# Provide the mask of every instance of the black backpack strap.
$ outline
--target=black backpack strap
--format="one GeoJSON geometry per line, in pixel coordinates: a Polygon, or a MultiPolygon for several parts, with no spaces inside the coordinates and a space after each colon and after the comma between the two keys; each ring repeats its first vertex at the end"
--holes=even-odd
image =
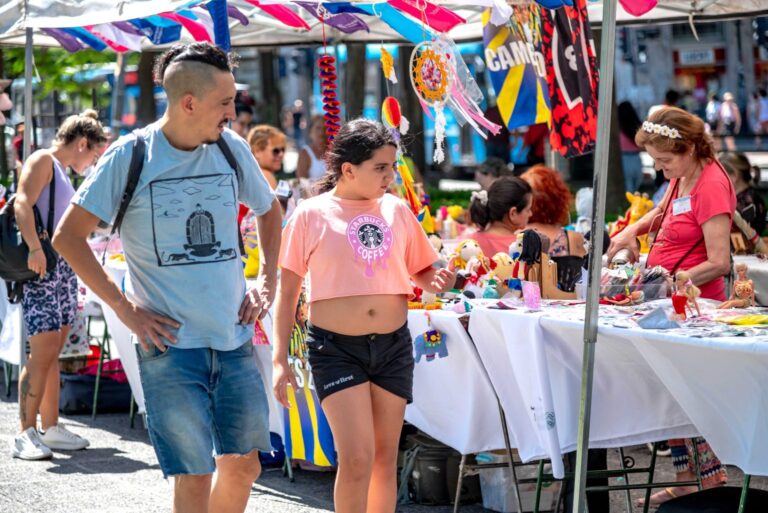
{"type": "MultiPolygon", "coordinates": [[[[230,148],[226,142],[222,134],[216,142],[216,143],[222,152],[229,165],[235,172],[239,191],[239,185],[242,181],[242,173],[238,162],[230,148]]],[[[239,226],[237,228],[237,237],[241,254],[241,255],[245,255],[245,246],[239,226]]]]}
{"type": "Polygon", "coordinates": [[[53,237],[54,217],[56,181],[56,167],[54,162],[52,162],[52,177],[49,188],[49,208],[47,222],[47,227],[48,237],[53,237]]]}
{"type": "Polygon", "coordinates": [[[132,150],[132,154],[128,174],[128,178],[125,189],[123,193],[117,215],[113,224],[110,236],[119,230],[128,206],[132,199],[134,193],[139,181],[143,167],[146,150],[146,142],[143,133],[139,130],[135,130],[133,133],[135,137],[135,142],[132,150]]]}
{"type": "Polygon", "coordinates": [[[219,138],[216,143],[224,155],[224,156],[231,168],[235,171],[238,182],[242,181],[242,175],[239,164],[237,160],[229,147],[222,134],[219,138]]]}

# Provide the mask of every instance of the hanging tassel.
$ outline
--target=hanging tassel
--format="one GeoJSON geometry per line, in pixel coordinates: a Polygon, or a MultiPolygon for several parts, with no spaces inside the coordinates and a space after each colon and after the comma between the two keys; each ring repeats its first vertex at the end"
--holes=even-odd
{"type": "Polygon", "coordinates": [[[445,137],[446,120],[443,108],[443,104],[438,102],[434,107],[436,113],[435,120],[435,148],[433,154],[433,161],[439,164],[444,161],[445,156],[443,148],[445,137]]]}
{"type": "Polygon", "coordinates": [[[338,99],[336,90],[337,86],[336,82],[337,78],[335,63],[335,58],[330,55],[324,55],[319,58],[319,62],[323,107],[325,113],[324,117],[325,121],[327,138],[328,142],[332,143],[340,128],[340,103],[338,99]]]}

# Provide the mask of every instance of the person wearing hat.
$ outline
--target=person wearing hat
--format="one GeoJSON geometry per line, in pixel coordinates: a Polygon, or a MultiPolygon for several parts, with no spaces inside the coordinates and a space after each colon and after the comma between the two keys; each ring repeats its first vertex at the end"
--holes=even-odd
{"type": "Polygon", "coordinates": [[[741,131],[741,115],[739,109],[731,92],[726,92],[723,96],[723,101],[720,107],[719,132],[724,138],[725,145],[728,151],[735,151],[736,147],[734,137],[741,131]]]}

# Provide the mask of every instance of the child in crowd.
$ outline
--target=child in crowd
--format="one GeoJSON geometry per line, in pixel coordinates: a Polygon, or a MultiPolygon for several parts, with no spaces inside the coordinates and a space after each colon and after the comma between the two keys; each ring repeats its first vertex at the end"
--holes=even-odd
{"type": "Polygon", "coordinates": [[[437,294],[452,289],[456,272],[432,267],[438,257],[415,216],[399,198],[386,193],[394,178],[397,144],[383,124],[358,118],[343,125],[327,155],[328,171],[318,184],[321,194],[300,203],[284,229],[280,258],[281,274],[275,315],[273,367],[274,392],[279,402],[288,407],[287,384],[298,390],[286,357],[298,298],[305,275],[309,277],[308,297],[309,313],[307,346],[315,388],[332,431],[339,461],[334,497],[336,512],[357,513],[364,511],[395,512],[396,497],[396,473],[398,444],[407,402],[412,400],[413,347],[407,324],[407,301],[412,292],[411,278],[418,287],[437,294]]]}
{"type": "Polygon", "coordinates": [[[508,252],[509,245],[515,240],[517,231],[525,227],[532,213],[532,190],[529,184],[517,177],[503,176],[494,181],[487,191],[478,191],[473,193],[469,209],[471,220],[479,229],[469,237],[477,241],[484,254],[489,257],[499,252],[508,252]]]}

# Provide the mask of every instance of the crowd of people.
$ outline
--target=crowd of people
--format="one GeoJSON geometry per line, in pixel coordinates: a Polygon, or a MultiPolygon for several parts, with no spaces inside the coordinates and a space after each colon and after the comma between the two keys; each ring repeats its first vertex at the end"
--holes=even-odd
{"type": "MultiPolygon", "coordinates": [[[[204,42],[170,48],[156,62],[155,79],[168,95],[168,107],[162,118],[135,135],[122,137],[105,150],[108,136],[92,111],[69,117],[60,128],[52,147],[36,151],[24,163],[13,208],[30,252],[28,266],[40,276],[24,286],[24,319],[32,351],[19,380],[20,426],[12,446],[13,456],[30,460],[51,458],[51,449],[78,450],[90,444],[58,423],[59,353],[73,321],[78,278],[114,310],[134,335],[146,405],[148,432],[163,474],[174,478],[173,500],[177,511],[244,511],[252,482],[261,474],[258,451],[270,451],[267,398],[253,356],[254,322],[265,315],[274,301],[273,392],[279,402],[288,407],[287,385],[297,387],[287,356],[299,295],[306,282],[309,311],[307,349],[316,390],[332,431],[339,460],[334,499],[337,512],[395,511],[397,452],[406,405],[412,400],[414,359],[407,321],[407,302],[414,286],[438,295],[453,288],[457,270],[433,265],[439,258],[418,220],[392,191],[399,142],[381,123],[362,119],[346,122],[329,147],[322,116],[310,119],[307,141],[300,149],[296,177],[312,185],[289,212],[279,201],[279,178],[288,138],[280,129],[267,125],[253,126],[253,110],[237,102],[231,61],[226,53],[204,42]],[[111,280],[86,242],[99,225],[121,218],[120,235],[130,277],[122,287],[111,280]],[[255,288],[247,289],[239,256],[240,238],[238,205],[257,217],[261,262],[255,288]],[[35,230],[33,208],[47,216],[52,205],[57,259],[48,263],[35,230]],[[126,203],[127,172],[140,136],[145,146],[139,179],[126,203]],[[76,192],[65,170],[81,173],[95,166],[76,192]]],[[[647,265],[663,265],[672,275],[683,270],[705,298],[726,300],[723,276],[730,272],[729,235],[737,211],[761,233],[765,227],[765,207],[746,156],[732,152],[718,157],[709,127],[698,117],[671,105],[656,107],[643,123],[630,106],[619,105],[627,191],[640,188],[639,152],[647,152],[669,185],[653,210],[612,238],[607,258],[624,249],[637,257],[639,235],[655,233],[647,265]]],[[[582,234],[567,229],[573,198],[560,173],[539,163],[514,177],[504,158],[490,158],[475,173],[481,189],[471,196],[468,234],[488,256],[507,251],[522,230],[535,230],[550,258],[585,258],[582,234]]],[[[724,468],[704,439],[669,441],[679,482],[695,479],[692,451],[698,451],[703,486],[719,486],[728,479],[724,468]]],[[[685,486],[667,488],[650,497],[653,506],[694,489],[685,486]]],[[[738,108],[727,118],[720,107],[719,123],[738,133],[738,108]]],[[[590,511],[607,511],[607,502],[590,504],[590,511]]]]}

